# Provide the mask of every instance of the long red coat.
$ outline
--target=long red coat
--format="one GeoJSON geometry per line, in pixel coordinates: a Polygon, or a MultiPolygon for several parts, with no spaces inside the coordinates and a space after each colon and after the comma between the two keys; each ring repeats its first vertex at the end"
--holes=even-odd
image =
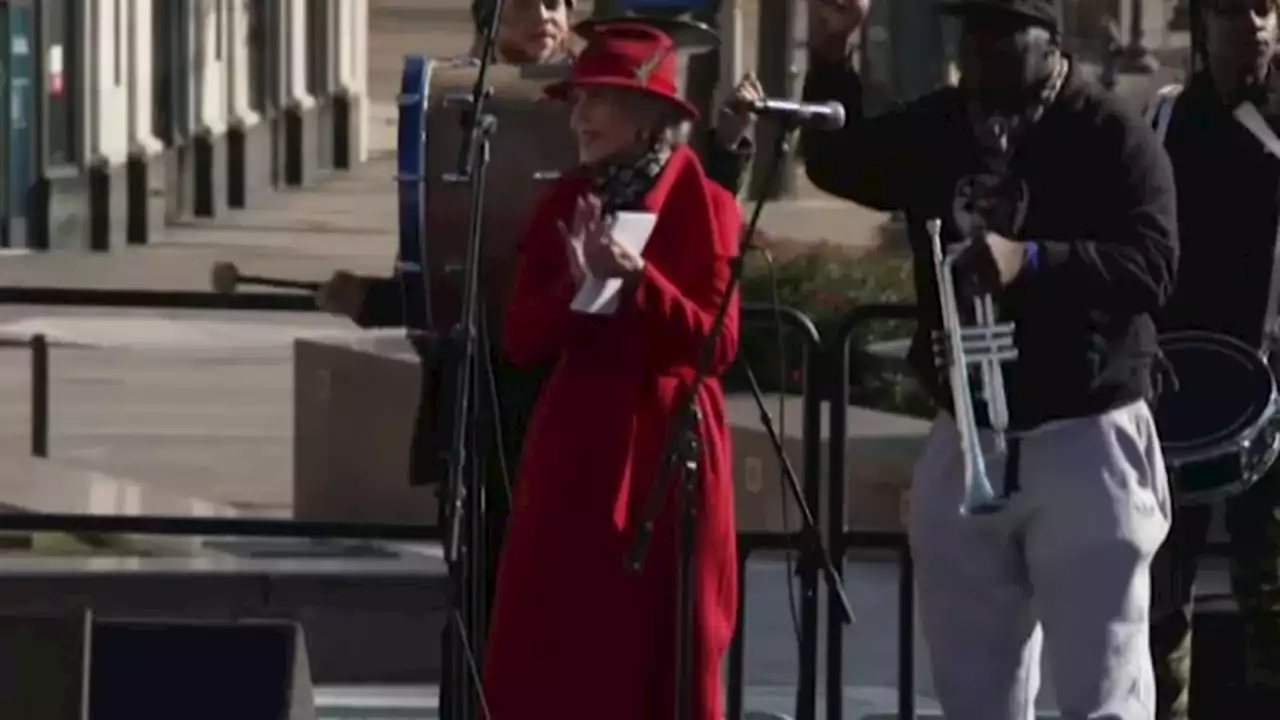
{"type": "MultiPolygon", "coordinates": [[[[543,200],[521,245],[516,281],[504,323],[504,350],[517,365],[557,362],[538,403],[525,440],[499,573],[483,674],[493,720],[662,720],[675,715],[676,511],[674,489],[656,523],[652,546],[640,576],[623,567],[625,556],[659,465],[670,420],[697,361],[697,354],[728,283],[730,258],[735,254],[742,220],[734,197],[707,180],[693,152],[678,147],[644,204],[659,217],[645,253],[646,270],[613,317],[584,316],[568,310],[574,289],[557,220],[570,224],[574,200],[591,188],[583,176],[566,177],[543,200]]],[[[694,682],[698,720],[721,719],[720,669],[736,620],[738,585],[729,440],[720,385],[712,379],[699,392],[701,454],[695,559],[696,622],[694,682]]],[[[739,339],[736,300],[714,354],[712,373],[719,374],[733,361],[739,339]]]]}

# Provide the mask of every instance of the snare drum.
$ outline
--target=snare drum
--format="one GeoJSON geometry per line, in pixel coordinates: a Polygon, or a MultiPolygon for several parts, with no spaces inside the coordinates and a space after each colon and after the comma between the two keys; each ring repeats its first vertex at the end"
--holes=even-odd
{"type": "Polygon", "coordinates": [[[1275,377],[1261,352],[1236,339],[1216,333],[1192,330],[1168,333],[1160,337],[1160,346],[1176,377],[1176,383],[1167,383],[1155,406],[1154,413],[1167,466],[1171,471],[1178,505],[1207,504],[1243,492],[1268,471],[1280,452],[1280,398],[1275,377]]]}

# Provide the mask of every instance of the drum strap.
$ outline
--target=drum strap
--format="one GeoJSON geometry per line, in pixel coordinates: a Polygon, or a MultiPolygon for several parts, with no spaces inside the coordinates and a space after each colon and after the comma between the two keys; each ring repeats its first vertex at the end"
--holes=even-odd
{"type": "Polygon", "coordinates": [[[1280,223],[1278,223],[1276,241],[1273,248],[1273,261],[1262,330],[1263,350],[1270,363],[1270,350],[1280,337],[1280,328],[1277,328],[1277,314],[1280,309],[1280,223]]]}
{"type": "MultiPolygon", "coordinates": [[[[1280,309],[1280,222],[1277,223],[1276,240],[1273,244],[1273,262],[1262,329],[1263,347],[1264,351],[1268,350],[1280,336],[1280,328],[1276,328],[1277,314],[1280,309]]],[[[1238,106],[1233,113],[1236,120],[1256,138],[1267,152],[1280,161],[1280,140],[1254,104],[1248,100],[1238,106]]]]}
{"type": "MultiPolygon", "coordinates": [[[[1182,84],[1172,83],[1160,88],[1145,112],[1145,119],[1151,126],[1161,144],[1165,143],[1174,108],[1183,89],[1182,84]]],[[[1155,403],[1166,389],[1177,391],[1178,379],[1171,364],[1161,351],[1157,350],[1152,376],[1152,384],[1150,402],[1155,403]]]]}
{"type": "Polygon", "coordinates": [[[1158,90],[1154,99],[1145,114],[1146,121],[1151,125],[1161,143],[1165,140],[1174,107],[1182,89],[1182,85],[1174,83],[1162,87],[1158,90]]]}

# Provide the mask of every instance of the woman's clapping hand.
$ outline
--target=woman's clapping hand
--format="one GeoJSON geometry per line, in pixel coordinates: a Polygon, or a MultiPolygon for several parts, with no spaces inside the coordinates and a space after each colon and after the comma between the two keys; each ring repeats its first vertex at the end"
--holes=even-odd
{"type": "Polygon", "coordinates": [[[608,220],[603,215],[600,199],[593,195],[587,195],[577,200],[571,229],[562,222],[558,225],[564,239],[570,267],[576,285],[580,286],[587,274],[599,278],[628,278],[637,275],[644,267],[644,260],[613,237],[608,220]]]}

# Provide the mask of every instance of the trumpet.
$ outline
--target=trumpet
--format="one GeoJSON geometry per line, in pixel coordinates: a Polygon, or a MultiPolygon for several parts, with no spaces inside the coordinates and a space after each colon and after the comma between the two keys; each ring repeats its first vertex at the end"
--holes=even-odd
{"type": "Polygon", "coordinates": [[[996,493],[989,477],[975,412],[970,369],[976,365],[980,378],[979,397],[986,408],[996,452],[1003,455],[1007,452],[1006,439],[1008,414],[1001,364],[1017,358],[1017,350],[1014,344],[1014,323],[997,323],[995,303],[991,293],[974,297],[974,323],[968,326],[962,325],[955,279],[954,263],[967,246],[963,244],[944,249],[941,236],[941,220],[931,219],[925,222],[931,243],[940,301],[944,355],[964,462],[964,495],[960,511],[965,515],[986,515],[1002,510],[1007,498],[996,493]]]}

